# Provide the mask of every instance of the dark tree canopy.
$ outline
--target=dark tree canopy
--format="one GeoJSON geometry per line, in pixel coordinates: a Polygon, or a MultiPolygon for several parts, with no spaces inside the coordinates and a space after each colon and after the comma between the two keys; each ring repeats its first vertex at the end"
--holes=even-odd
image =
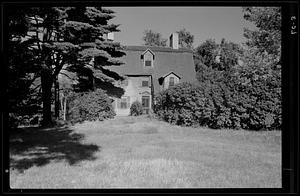
{"type": "MultiPolygon", "coordinates": [[[[106,75],[103,66],[112,65],[121,65],[122,63],[117,59],[126,53],[121,52],[122,48],[119,43],[116,43],[110,40],[105,40],[105,35],[109,33],[118,31],[118,25],[108,23],[108,21],[114,17],[112,10],[104,9],[100,7],[33,7],[31,8],[15,7],[9,10],[8,19],[10,35],[10,41],[16,43],[15,39],[22,45],[26,45],[25,50],[22,54],[31,55],[31,57],[23,57],[15,51],[13,57],[25,59],[23,61],[19,61],[20,67],[26,67],[22,62],[34,65],[34,69],[32,67],[28,68],[31,71],[35,71],[41,80],[43,107],[43,116],[45,124],[51,123],[51,110],[52,86],[56,82],[58,74],[64,69],[68,71],[77,73],[79,77],[88,73],[88,77],[92,79],[95,77],[104,81],[114,81],[114,75],[106,75]],[[35,63],[29,62],[32,57],[35,63]]],[[[15,50],[13,44],[10,44],[9,50],[15,50]]],[[[18,66],[11,63],[10,66],[18,66]]],[[[18,71],[16,67],[13,70],[18,71]]]]}

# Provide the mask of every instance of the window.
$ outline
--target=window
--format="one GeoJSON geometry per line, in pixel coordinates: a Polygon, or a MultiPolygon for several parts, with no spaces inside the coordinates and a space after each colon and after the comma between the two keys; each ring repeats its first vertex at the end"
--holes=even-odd
{"type": "Polygon", "coordinates": [[[141,58],[143,59],[144,65],[144,66],[149,67],[153,66],[154,55],[149,51],[146,51],[148,52],[144,52],[146,53],[142,55],[141,58]]]}
{"type": "Polygon", "coordinates": [[[148,87],[149,86],[148,81],[142,81],[142,87],[148,87]]]}
{"type": "Polygon", "coordinates": [[[142,96],[142,102],[143,112],[146,114],[150,113],[149,112],[150,106],[150,96],[142,96]]]}
{"type": "Polygon", "coordinates": [[[118,101],[118,108],[122,109],[126,109],[130,107],[130,105],[129,107],[130,103],[129,100],[130,102],[130,97],[129,96],[127,97],[123,97],[119,100],[118,101]]]}
{"type": "Polygon", "coordinates": [[[169,87],[171,87],[175,85],[174,77],[170,77],[169,80],[169,87]]]}
{"type": "Polygon", "coordinates": [[[123,98],[122,100],[121,98],[121,109],[127,109],[127,100],[123,98]]]}
{"type": "Polygon", "coordinates": [[[145,66],[152,66],[152,61],[150,60],[146,60],[145,62],[145,66]]]}

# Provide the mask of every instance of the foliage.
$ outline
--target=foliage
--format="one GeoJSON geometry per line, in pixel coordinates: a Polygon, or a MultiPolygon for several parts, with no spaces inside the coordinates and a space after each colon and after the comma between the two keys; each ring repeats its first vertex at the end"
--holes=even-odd
{"type": "Polygon", "coordinates": [[[209,82],[212,83],[218,82],[222,80],[223,71],[214,70],[212,67],[208,67],[200,61],[199,60],[197,61],[196,59],[195,63],[196,69],[197,67],[196,77],[197,81],[199,81],[201,83],[209,82]]]}
{"type": "Polygon", "coordinates": [[[179,38],[179,45],[183,48],[189,48],[189,49],[193,48],[194,36],[188,31],[184,28],[182,29],[178,31],[177,31],[179,38]]]}
{"type": "Polygon", "coordinates": [[[167,42],[167,39],[162,38],[162,35],[159,33],[155,32],[150,29],[151,30],[146,30],[144,31],[143,40],[144,41],[146,46],[161,46],[165,47],[167,42]]]}
{"type": "Polygon", "coordinates": [[[13,33],[21,28],[20,33],[16,37],[11,36],[10,41],[18,40],[27,44],[25,49],[34,54],[23,58],[21,55],[26,53],[16,53],[12,56],[17,59],[20,57],[24,60],[20,62],[21,66],[14,68],[16,72],[19,67],[27,67],[23,65],[33,58],[35,69],[41,78],[44,124],[51,123],[51,102],[52,94],[51,89],[58,75],[64,66],[69,64],[68,71],[78,73],[79,77],[86,74],[83,70],[89,70],[93,77],[112,82],[114,78],[106,75],[102,66],[107,65],[119,65],[123,63],[117,59],[125,54],[121,50],[120,44],[104,39],[105,35],[110,32],[116,32],[118,25],[108,24],[108,20],[113,18],[113,11],[99,7],[34,7],[23,9],[23,7],[8,7],[8,23],[13,25],[8,29],[13,33]],[[15,11],[22,17],[14,17],[15,11]]]}
{"type": "Polygon", "coordinates": [[[273,54],[275,58],[280,57],[281,53],[281,7],[243,7],[244,18],[247,20],[255,24],[257,28],[256,30],[244,29],[244,35],[247,39],[246,45],[250,48],[256,48],[259,53],[267,52],[269,54],[273,54]]]}
{"type": "Polygon", "coordinates": [[[135,101],[131,104],[130,111],[130,115],[137,116],[142,115],[143,113],[143,109],[142,105],[139,101],[135,101]]]}
{"type": "MultiPolygon", "coordinates": [[[[199,61],[204,64],[208,67],[216,67],[217,62],[216,61],[218,45],[215,41],[216,40],[209,39],[207,40],[195,49],[194,56],[197,61],[199,61]]],[[[198,71],[198,67],[196,65],[196,72],[198,71]]]]}
{"type": "Polygon", "coordinates": [[[90,121],[100,120],[101,121],[105,119],[112,118],[115,114],[113,110],[112,104],[112,100],[107,96],[103,90],[97,89],[97,90],[89,92],[81,93],[72,93],[71,97],[68,103],[68,110],[67,119],[73,123],[77,122],[90,121]]]}
{"type": "Polygon", "coordinates": [[[171,88],[166,90],[159,93],[155,98],[154,112],[156,113],[158,117],[168,122],[173,124],[190,126],[195,125],[204,125],[208,124],[211,114],[212,116],[213,106],[211,100],[208,98],[209,94],[206,90],[194,84],[186,83],[180,83],[171,88]]]}
{"type": "Polygon", "coordinates": [[[244,51],[240,45],[232,42],[228,42],[223,38],[219,46],[218,57],[217,61],[217,65],[216,67],[212,67],[214,68],[221,71],[226,71],[237,65],[238,65],[238,61],[241,56],[242,56],[244,51]]]}
{"type": "Polygon", "coordinates": [[[281,100],[277,98],[280,94],[279,87],[274,88],[274,85],[271,89],[271,83],[275,85],[276,81],[268,80],[263,80],[255,83],[255,86],[251,86],[237,82],[238,80],[232,75],[222,81],[213,83],[209,82],[201,83],[197,84],[183,83],[177,85],[173,88],[160,92],[155,98],[155,102],[154,111],[158,117],[173,124],[188,126],[207,126],[213,128],[225,128],[238,129],[240,128],[253,130],[270,129],[276,129],[280,128],[281,122],[281,110],[279,102],[281,100]],[[268,85],[270,88],[266,88],[268,85]]]}
{"type": "Polygon", "coordinates": [[[200,62],[210,68],[215,69],[213,70],[225,71],[238,64],[238,61],[240,57],[241,57],[243,53],[243,49],[238,44],[231,42],[227,42],[223,37],[220,44],[216,43],[214,40],[210,39],[207,40],[195,49],[194,56],[196,63],[196,71],[198,71],[198,69],[197,65],[200,62]]]}
{"type": "Polygon", "coordinates": [[[281,64],[280,39],[281,41],[280,28],[281,19],[280,12],[280,8],[275,7],[271,8],[244,8],[245,19],[255,23],[257,29],[253,30],[245,29],[245,37],[248,39],[246,43],[247,48],[243,49],[238,45],[231,42],[226,42],[224,38],[219,45],[213,40],[207,40],[194,50],[195,66],[197,74],[198,85],[194,85],[177,86],[176,93],[171,90],[164,91],[156,98],[159,100],[155,112],[162,118],[169,122],[191,126],[192,125],[203,125],[213,128],[226,128],[258,130],[265,129],[280,129],[282,124],[281,85],[281,64]],[[210,108],[210,112],[205,121],[201,115],[197,116],[193,114],[204,110],[210,108]],[[202,109],[196,103],[204,97],[200,94],[203,93],[208,101],[208,105],[200,105],[204,108],[202,109]],[[190,101],[191,91],[196,92],[194,101],[190,101]],[[177,101],[182,99],[188,100],[192,103],[182,103],[177,101]],[[194,108],[188,107],[189,104],[193,104],[194,108]],[[237,62],[241,60],[242,63],[237,62]],[[205,122],[204,124],[198,122],[205,122]]]}
{"type": "Polygon", "coordinates": [[[6,75],[7,77],[7,98],[8,102],[7,107],[9,127],[13,128],[20,125],[39,124],[39,120],[32,120],[38,118],[35,116],[40,116],[41,105],[40,92],[40,84],[39,77],[40,75],[38,67],[40,62],[36,57],[37,53],[30,48],[32,42],[22,39],[26,34],[28,30],[28,26],[24,12],[26,8],[21,9],[15,9],[13,10],[7,9],[8,31],[8,53],[7,57],[8,63],[6,75]]]}

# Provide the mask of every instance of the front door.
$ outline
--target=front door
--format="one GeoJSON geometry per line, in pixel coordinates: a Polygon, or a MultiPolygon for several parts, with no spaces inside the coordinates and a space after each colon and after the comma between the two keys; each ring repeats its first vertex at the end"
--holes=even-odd
{"type": "Polygon", "coordinates": [[[148,114],[149,113],[150,105],[150,96],[142,96],[142,102],[143,112],[144,114],[148,114]]]}

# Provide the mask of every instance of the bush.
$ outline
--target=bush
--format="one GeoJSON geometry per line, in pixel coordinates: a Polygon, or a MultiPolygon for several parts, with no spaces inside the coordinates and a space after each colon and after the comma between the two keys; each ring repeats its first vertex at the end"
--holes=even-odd
{"type": "Polygon", "coordinates": [[[130,115],[135,116],[141,115],[143,114],[143,110],[142,105],[139,101],[135,101],[131,104],[130,111],[130,115]]]}
{"type": "Polygon", "coordinates": [[[180,125],[190,126],[197,125],[207,125],[212,115],[213,110],[214,110],[212,101],[209,97],[209,93],[203,86],[194,84],[186,83],[181,83],[171,88],[166,90],[159,93],[155,98],[154,112],[156,113],[158,117],[164,120],[173,124],[180,125]]]}
{"type": "Polygon", "coordinates": [[[26,114],[10,113],[9,116],[9,127],[14,128],[18,127],[19,126],[33,126],[40,125],[40,124],[42,120],[42,115],[41,113],[31,114],[26,114]]]}
{"type": "Polygon", "coordinates": [[[102,120],[106,119],[111,118],[115,116],[115,112],[113,110],[112,104],[112,100],[108,97],[104,91],[100,89],[91,92],[81,93],[74,93],[70,96],[70,100],[68,102],[68,107],[67,120],[71,121],[73,123],[78,122],[89,121],[102,120]]]}
{"type": "Polygon", "coordinates": [[[251,85],[241,83],[237,80],[233,78],[227,78],[222,82],[214,82],[216,83],[206,82],[197,84],[181,83],[174,87],[161,92],[155,97],[154,111],[159,118],[176,125],[193,126],[207,126],[213,128],[222,128],[259,130],[264,129],[272,130],[273,129],[280,129],[282,123],[281,116],[281,92],[279,84],[273,76],[273,81],[261,79],[254,81],[251,85]]]}

